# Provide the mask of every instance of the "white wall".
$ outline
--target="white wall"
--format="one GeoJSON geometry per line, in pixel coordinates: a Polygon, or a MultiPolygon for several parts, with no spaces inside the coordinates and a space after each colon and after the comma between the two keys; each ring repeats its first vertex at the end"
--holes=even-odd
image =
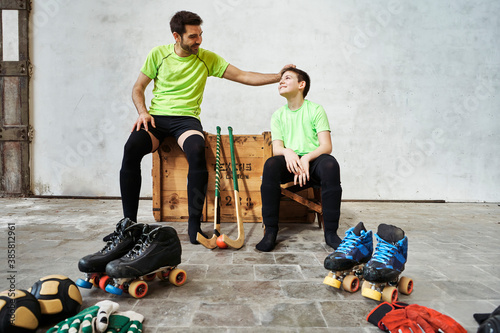
{"type": "MultiPolygon", "coordinates": [[[[31,86],[31,117],[35,130],[33,149],[33,191],[38,195],[119,196],[119,174],[123,145],[137,115],[129,95],[146,55],[152,47],[173,42],[168,21],[176,11],[186,9],[196,12],[204,19],[202,47],[214,51],[240,69],[264,72],[277,72],[286,64],[293,63],[310,73],[312,81],[309,99],[324,106],[331,122],[335,156],[341,164],[344,199],[446,200],[451,201],[500,201],[500,161],[499,65],[500,59],[500,2],[455,0],[436,1],[308,0],[264,0],[102,1],[37,0],[33,2],[31,21],[31,48],[34,71],[31,86]]],[[[202,121],[205,130],[213,133],[218,124],[225,130],[230,124],[237,134],[260,133],[269,129],[270,114],[286,101],[277,94],[277,86],[250,87],[211,77],[207,84],[202,110],[202,121]]],[[[151,196],[151,160],[148,156],[143,164],[143,196],[151,196]]]]}

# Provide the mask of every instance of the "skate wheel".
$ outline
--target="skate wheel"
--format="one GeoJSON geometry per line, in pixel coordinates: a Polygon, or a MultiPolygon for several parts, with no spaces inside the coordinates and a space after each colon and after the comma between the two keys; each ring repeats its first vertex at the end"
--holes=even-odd
{"type": "Polygon", "coordinates": [[[112,294],[118,295],[122,295],[123,291],[122,289],[111,284],[108,284],[105,288],[106,291],[112,294]]]}
{"type": "Polygon", "coordinates": [[[386,286],[382,291],[382,301],[392,303],[398,300],[398,291],[396,287],[390,286],[386,286]]]}
{"type": "Polygon", "coordinates": [[[92,283],[93,287],[98,288],[99,288],[99,282],[101,275],[97,273],[95,273],[91,275],[89,279],[89,282],[92,283]]]}
{"type": "Polygon", "coordinates": [[[347,275],[344,279],[342,283],[343,289],[347,291],[352,293],[356,292],[359,288],[360,284],[359,278],[353,275],[347,275]]]}
{"type": "Polygon", "coordinates": [[[187,279],[187,275],[185,271],[181,269],[173,269],[169,274],[169,281],[176,286],[180,286],[184,284],[185,283],[187,279]]]}
{"type": "Polygon", "coordinates": [[[413,281],[411,278],[405,277],[401,277],[399,282],[398,285],[398,291],[403,294],[405,295],[409,295],[412,293],[413,289],[413,281]]]}
{"type": "Polygon", "coordinates": [[[379,291],[372,289],[371,288],[371,284],[365,281],[363,284],[362,292],[362,296],[378,301],[382,300],[381,299],[382,295],[379,291]],[[365,288],[365,283],[367,283],[369,287],[365,288]]]}
{"type": "Polygon", "coordinates": [[[329,275],[325,277],[323,283],[329,286],[339,289],[341,285],[341,282],[338,280],[334,278],[332,273],[329,273],[329,275]]]}
{"type": "Polygon", "coordinates": [[[134,297],[135,298],[140,298],[144,297],[147,293],[148,289],[148,286],[146,282],[141,280],[136,280],[131,283],[128,289],[130,295],[134,297]]]}
{"type": "Polygon", "coordinates": [[[91,289],[93,285],[91,282],[81,279],[77,279],[75,283],[78,287],[87,289],[91,289]]]}
{"type": "Polygon", "coordinates": [[[109,281],[110,277],[106,275],[100,278],[98,284],[100,289],[105,290],[106,290],[106,286],[111,282],[109,281]]]}
{"type": "Polygon", "coordinates": [[[155,279],[156,275],[156,273],[151,273],[153,274],[149,274],[142,277],[143,280],[146,281],[151,281],[155,279]]]}

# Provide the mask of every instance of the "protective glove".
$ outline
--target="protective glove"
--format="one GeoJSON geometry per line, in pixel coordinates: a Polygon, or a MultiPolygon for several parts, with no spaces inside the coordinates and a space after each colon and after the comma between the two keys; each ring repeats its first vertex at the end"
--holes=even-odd
{"type": "Polygon", "coordinates": [[[420,327],[415,321],[411,320],[407,317],[406,309],[398,309],[390,312],[383,317],[379,325],[379,328],[390,331],[392,333],[431,333],[436,331],[432,330],[425,330],[420,327]],[[381,325],[383,325],[384,328],[381,328],[381,325]]]}
{"type": "Polygon", "coordinates": [[[426,307],[415,304],[412,304],[405,308],[406,314],[408,319],[412,320],[419,324],[425,332],[438,332],[438,330],[448,333],[468,333],[465,329],[452,318],[437,311],[426,307]]]}
{"type": "Polygon", "coordinates": [[[109,318],[112,313],[118,310],[120,304],[106,300],[96,303],[95,305],[83,310],[78,314],[63,321],[47,331],[47,333],[89,333],[98,333],[105,332],[108,327],[109,318]]]}
{"type": "Polygon", "coordinates": [[[144,316],[140,314],[133,311],[128,311],[124,312],[118,312],[111,315],[109,319],[109,325],[105,333],[137,333],[142,332],[142,323],[144,319],[144,316]]]}
{"type": "Polygon", "coordinates": [[[429,333],[437,332],[454,333],[468,333],[463,327],[450,317],[440,313],[432,309],[415,304],[411,304],[403,309],[395,310],[390,312],[382,318],[381,323],[385,328],[391,332],[406,333],[418,333],[422,332],[429,333]]]}
{"type": "Polygon", "coordinates": [[[388,313],[394,310],[399,309],[405,308],[408,304],[400,302],[392,302],[394,303],[383,302],[373,309],[368,315],[366,319],[366,320],[374,325],[379,327],[382,331],[386,329],[380,325],[381,319],[388,313]]]}

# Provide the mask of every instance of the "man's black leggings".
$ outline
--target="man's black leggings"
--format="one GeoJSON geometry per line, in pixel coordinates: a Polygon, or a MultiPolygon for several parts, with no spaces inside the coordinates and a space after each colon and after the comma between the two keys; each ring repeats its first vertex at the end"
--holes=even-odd
{"type": "MultiPolygon", "coordinates": [[[[310,181],[321,186],[321,192],[323,215],[324,220],[325,234],[332,232],[336,233],[339,224],[342,190],[340,180],[340,167],[334,156],[323,154],[311,162],[309,170],[310,177],[310,181]]],[[[294,174],[287,171],[286,162],[284,156],[275,156],[268,159],[264,166],[261,189],[263,221],[267,229],[277,231],[279,219],[279,212],[281,192],[280,185],[294,180],[294,174]]]]}
{"type": "MultiPolygon", "coordinates": [[[[149,133],[144,130],[132,132],[124,148],[124,154],[120,174],[120,185],[124,217],[127,217],[134,221],[137,221],[137,217],[142,178],[141,175],[141,162],[143,157],[151,152],[152,148],[152,142],[149,133]]],[[[208,171],[206,167],[205,150],[205,141],[203,137],[199,135],[191,135],[184,141],[183,148],[187,158],[189,166],[187,187],[188,193],[188,200],[189,222],[194,222],[198,227],[201,219],[203,205],[205,200],[208,177],[208,171]]]]}

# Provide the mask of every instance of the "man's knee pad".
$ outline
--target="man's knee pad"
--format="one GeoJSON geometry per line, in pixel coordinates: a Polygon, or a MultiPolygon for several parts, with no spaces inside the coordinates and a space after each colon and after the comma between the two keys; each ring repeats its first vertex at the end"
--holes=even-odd
{"type": "Polygon", "coordinates": [[[205,150],[205,139],[199,135],[191,135],[184,141],[183,148],[184,151],[189,164],[190,171],[198,170],[199,171],[207,171],[206,163],[205,150]]]}
{"type": "Polygon", "coordinates": [[[132,162],[140,162],[145,155],[151,152],[152,148],[152,141],[149,133],[143,130],[132,132],[124,147],[123,163],[132,162]]]}

